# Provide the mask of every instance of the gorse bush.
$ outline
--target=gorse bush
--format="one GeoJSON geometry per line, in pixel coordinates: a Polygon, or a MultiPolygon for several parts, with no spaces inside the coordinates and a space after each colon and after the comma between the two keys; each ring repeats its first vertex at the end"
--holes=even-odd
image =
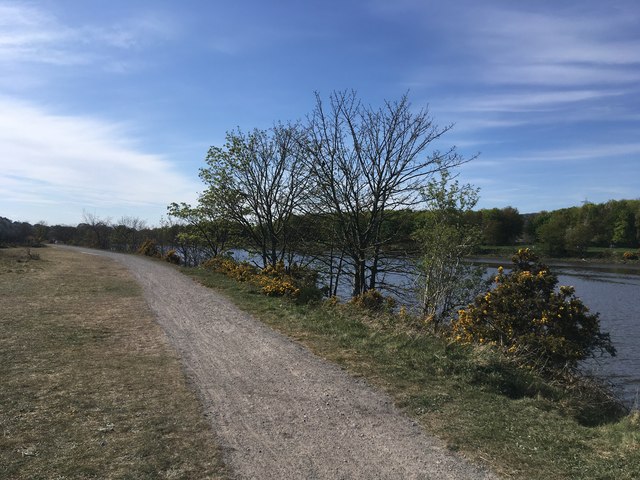
{"type": "Polygon", "coordinates": [[[236,262],[233,258],[217,256],[209,259],[202,264],[204,268],[224,274],[240,282],[244,282],[251,281],[258,274],[258,269],[247,262],[236,262]]]}
{"type": "Polygon", "coordinates": [[[299,297],[302,284],[290,273],[288,273],[283,262],[279,262],[274,266],[269,265],[263,269],[259,269],[252,265],[246,262],[237,262],[228,257],[213,257],[202,264],[206,268],[224,274],[240,282],[249,282],[260,288],[261,293],[270,296],[287,296],[293,298],[299,297]]]}
{"type": "Polygon", "coordinates": [[[181,262],[180,256],[178,255],[176,251],[172,249],[168,251],[164,258],[168,262],[175,265],[179,265],[181,262]]]}
{"type": "Polygon", "coordinates": [[[615,349],[610,340],[609,334],[600,332],[599,315],[590,313],[587,307],[575,295],[573,287],[561,286],[556,290],[558,279],[529,249],[520,249],[512,260],[514,265],[511,273],[505,273],[501,266],[494,280],[494,289],[477,297],[474,302],[465,309],[459,311],[457,319],[452,323],[452,334],[455,342],[489,344],[502,350],[505,354],[515,357],[527,366],[549,371],[566,367],[575,368],[578,362],[597,353],[615,355],[615,349]]]}
{"type": "Polygon", "coordinates": [[[151,257],[159,258],[161,256],[157,245],[154,240],[145,240],[138,250],[138,254],[151,257]]]}
{"type": "Polygon", "coordinates": [[[396,305],[396,301],[391,297],[385,297],[377,289],[370,289],[361,294],[356,296],[351,299],[351,303],[361,308],[372,311],[392,311],[396,305]]]}
{"type": "Polygon", "coordinates": [[[295,281],[291,275],[286,270],[284,262],[280,261],[275,266],[269,265],[261,270],[255,278],[255,282],[261,287],[261,292],[266,295],[271,296],[287,296],[295,298],[299,295],[300,289],[295,285],[295,281]]]}

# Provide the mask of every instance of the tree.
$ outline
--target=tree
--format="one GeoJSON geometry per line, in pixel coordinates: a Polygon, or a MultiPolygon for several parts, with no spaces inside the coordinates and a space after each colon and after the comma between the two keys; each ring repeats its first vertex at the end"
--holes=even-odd
{"type": "Polygon", "coordinates": [[[336,243],[333,249],[340,252],[352,278],[352,293],[354,297],[379,286],[380,276],[385,273],[384,247],[393,241],[393,234],[383,235],[383,227],[390,211],[414,206],[420,198],[420,188],[435,173],[460,165],[463,161],[453,148],[443,153],[436,151],[429,155],[424,154],[426,149],[450,130],[451,126],[440,128],[434,124],[426,109],[413,112],[406,94],[397,102],[386,102],[382,108],[374,109],[363,105],[352,91],[332,93],[327,107],[317,93],[315,108],[309,119],[305,145],[307,165],[316,188],[312,209],[316,212],[328,212],[331,216],[336,243]]]}
{"type": "Polygon", "coordinates": [[[453,310],[468,303],[478,293],[482,283],[481,279],[485,269],[463,261],[481,244],[481,229],[466,222],[470,218],[467,214],[478,202],[478,190],[468,185],[461,185],[456,181],[451,182],[449,173],[443,172],[438,180],[432,180],[422,192],[428,211],[423,224],[414,234],[414,239],[418,242],[422,253],[418,268],[422,290],[422,309],[425,316],[437,326],[450,315],[453,310]]]}
{"type": "Polygon", "coordinates": [[[511,245],[522,234],[524,221],[517,209],[509,206],[502,209],[495,208],[488,210],[482,210],[482,221],[484,241],[485,245],[511,245]]]}
{"type": "Polygon", "coordinates": [[[146,227],[146,222],[143,220],[136,217],[123,216],[112,229],[112,245],[118,250],[129,252],[137,252],[141,243],[140,239],[141,233],[146,227]]]}
{"type": "Polygon", "coordinates": [[[208,202],[206,194],[200,197],[198,206],[194,207],[185,203],[172,203],[167,208],[169,216],[183,223],[173,239],[174,246],[180,250],[186,265],[197,264],[200,256],[215,257],[224,253],[231,236],[232,227],[229,221],[222,217],[220,211],[208,202]]]}
{"type": "Polygon", "coordinates": [[[110,249],[111,223],[110,218],[102,219],[97,216],[86,211],[83,211],[83,223],[77,227],[85,232],[85,236],[84,243],[91,247],[103,249],[110,249]]]}
{"type": "Polygon", "coordinates": [[[212,211],[218,210],[221,216],[238,224],[253,247],[261,257],[264,268],[268,265],[275,267],[281,260],[292,260],[290,220],[300,208],[309,187],[306,180],[307,176],[304,167],[301,135],[298,127],[294,125],[277,125],[268,131],[258,130],[245,134],[240,131],[227,134],[227,141],[224,147],[211,147],[206,158],[207,167],[200,170],[200,177],[207,186],[199,203],[212,211]]]}

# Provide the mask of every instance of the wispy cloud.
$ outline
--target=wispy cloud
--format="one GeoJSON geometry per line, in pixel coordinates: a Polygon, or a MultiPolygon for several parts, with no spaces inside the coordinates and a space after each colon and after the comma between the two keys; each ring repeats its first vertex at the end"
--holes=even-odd
{"type": "Polygon", "coordinates": [[[469,18],[466,26],[469,30],[466,46],[474,51],[488,70],[482,79],[487,82],[502,84],[578,85],[608,83],[630,83],[638,80],[639,74],[637,68],[640,63],[640,41],[637,37],[633,14],[624,16],[614,13],[607,15],[597,13],[589,14],[577,11],[539,12],[512,9],[476,8],[472,10],[473,18],[469,18]]]}
{"type": "Polygon", "coordinates": [[[640,157],[640,143],[631,143],[596,145],[585,145],[562,149],[542,150],[535,152],[528,152],[523,155],[517,154],[509,157],[520,162],[540,161],[549,162],[566,162],[570,161],[575,162],[598,159],[605,161],[608,158],[614,158],[618,159],[629,156],[640,157]]]}
{"type": "Polygon", "coordinates": [[[180,200],[192,200],[198,187],[195,181],[180,174],[167,159],[160,156],[139,151],[133,140],[124,135],[123,126],[92,118],[73,116],[59,116],[33,106],[0,97],[0,188],[3,192],[4,209],[25,202],[35,205],[56,205],[61,209],[106,208],[117,210],[123,214],[132,209],[147,208],[159,213],[151,220],[156,221],[168,203],[180,200]]]}
{"type": "Polygon", "coordinates": [[[0,4],[0,64],[5,63],[15,69],[18,65],[39,63],[62,66],[101,65],[108,69],[119,52],[138,50],[149,45],[154,45],[176,35],[178,30],[176,24],[168,18],[158,13],[140,15],[125,19],[112,25],[95,25],[91,24],[71,25],[63,22],[51,13],[33,6],[20,3],[0,4]]]}
{"type": "Polygon", "coordinates": [[[459,101],[457,105],[451,107],[451,111],[484,112],[516,112],[549,111],[565,108],[569,104],[624,95],[628,92],[621,90],[602,90],[566,90],[546,91],[527,93],[514,93],[498,95],[488,95],[480,97],[475,96],[468,99],[459,101]]]}

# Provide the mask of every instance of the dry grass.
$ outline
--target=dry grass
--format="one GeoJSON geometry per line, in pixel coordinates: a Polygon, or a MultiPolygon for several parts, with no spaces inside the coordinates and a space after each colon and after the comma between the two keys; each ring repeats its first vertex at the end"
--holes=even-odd
{"type": "Polygon", "coordinates": [[[223,478],[225,473],[208,424],[195,395],[188,387],[179,363],[143,299],[140,290],[123,267],[103,258],[51,248],[28,252],[23,249],[0,249],[0,417],[0,478],[199,478],[223,478]]]}

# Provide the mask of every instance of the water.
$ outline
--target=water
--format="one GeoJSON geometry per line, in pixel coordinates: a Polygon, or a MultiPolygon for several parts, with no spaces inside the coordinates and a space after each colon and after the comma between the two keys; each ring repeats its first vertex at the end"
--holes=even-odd
{"type": "MultiPolygon", "coordinates": [[[[622,400],[630,407],[638,407],[638,398],[640,390],[640,275],[638,270],[633,271],[623,267],[593,266],[586,267],[567,263],[558,263],[551,266],[551,270],[558,275],[560,285],[569,285],[575,287],[576,294],[592,312],[600,312],[601,330],[610,333],[611,339],[617,351],[616,357],[602,357],[584,362],[583,368],[588,371],[611,382],[622,400]]],[[[413,292],[414,281],[411,275],[397,273],[388,275],[384,279],[387,283],[405,287],[410,291],[405,295],[393,295],[404,303],[412,303],[417,300],[413,292]]],[[[339,290],[339,295],[346,298],[351,294],[350,285],[344,283],[339,290]]],[[[246,252],[234,251],[234,255],[240,260],[250,259],[246,252]]],[[[488,270],[488,274],[495,275],[498,263],[494,263],[488,270]]],[[[510,262],[500,262],[506,267],[510,262]]]]}
{"type": "MultiPolygon", "coordinates": [[[[628,407],[637,407],[640,388],[640,275],[637,269],[629,269],[622,266],[613,266],[593,265],[587,266],[565,263],[550,264],[551,271],[558,275],[559,285],[574,286],[576,294],[592,312],[599,312],[601,331],[610,333],[612,342],[618,353],[615,357],[605,356],[583,362],[582,369],[612,383],[616,393],[628,407]]],[[[497,262],[488,269],[489,274],[495,275],[497,262]]],[[[506,267],[510,262],[500,262],[506,267]]]]}
{"type": "Polygon", "coordinates": [[[603,357],[585,363],[585,368],[595,374],[612,382],[624,402],[630,407],[635,406],[640,388],[640,275],[617,273],[611,271],[576,269],[562,267],[555,269],[559,276],[559,284],[575,286],[576,294],[591,311],[600,313],[601,330],[610,333],[612,342],[618,351],[616,357],[603,357]]]}

